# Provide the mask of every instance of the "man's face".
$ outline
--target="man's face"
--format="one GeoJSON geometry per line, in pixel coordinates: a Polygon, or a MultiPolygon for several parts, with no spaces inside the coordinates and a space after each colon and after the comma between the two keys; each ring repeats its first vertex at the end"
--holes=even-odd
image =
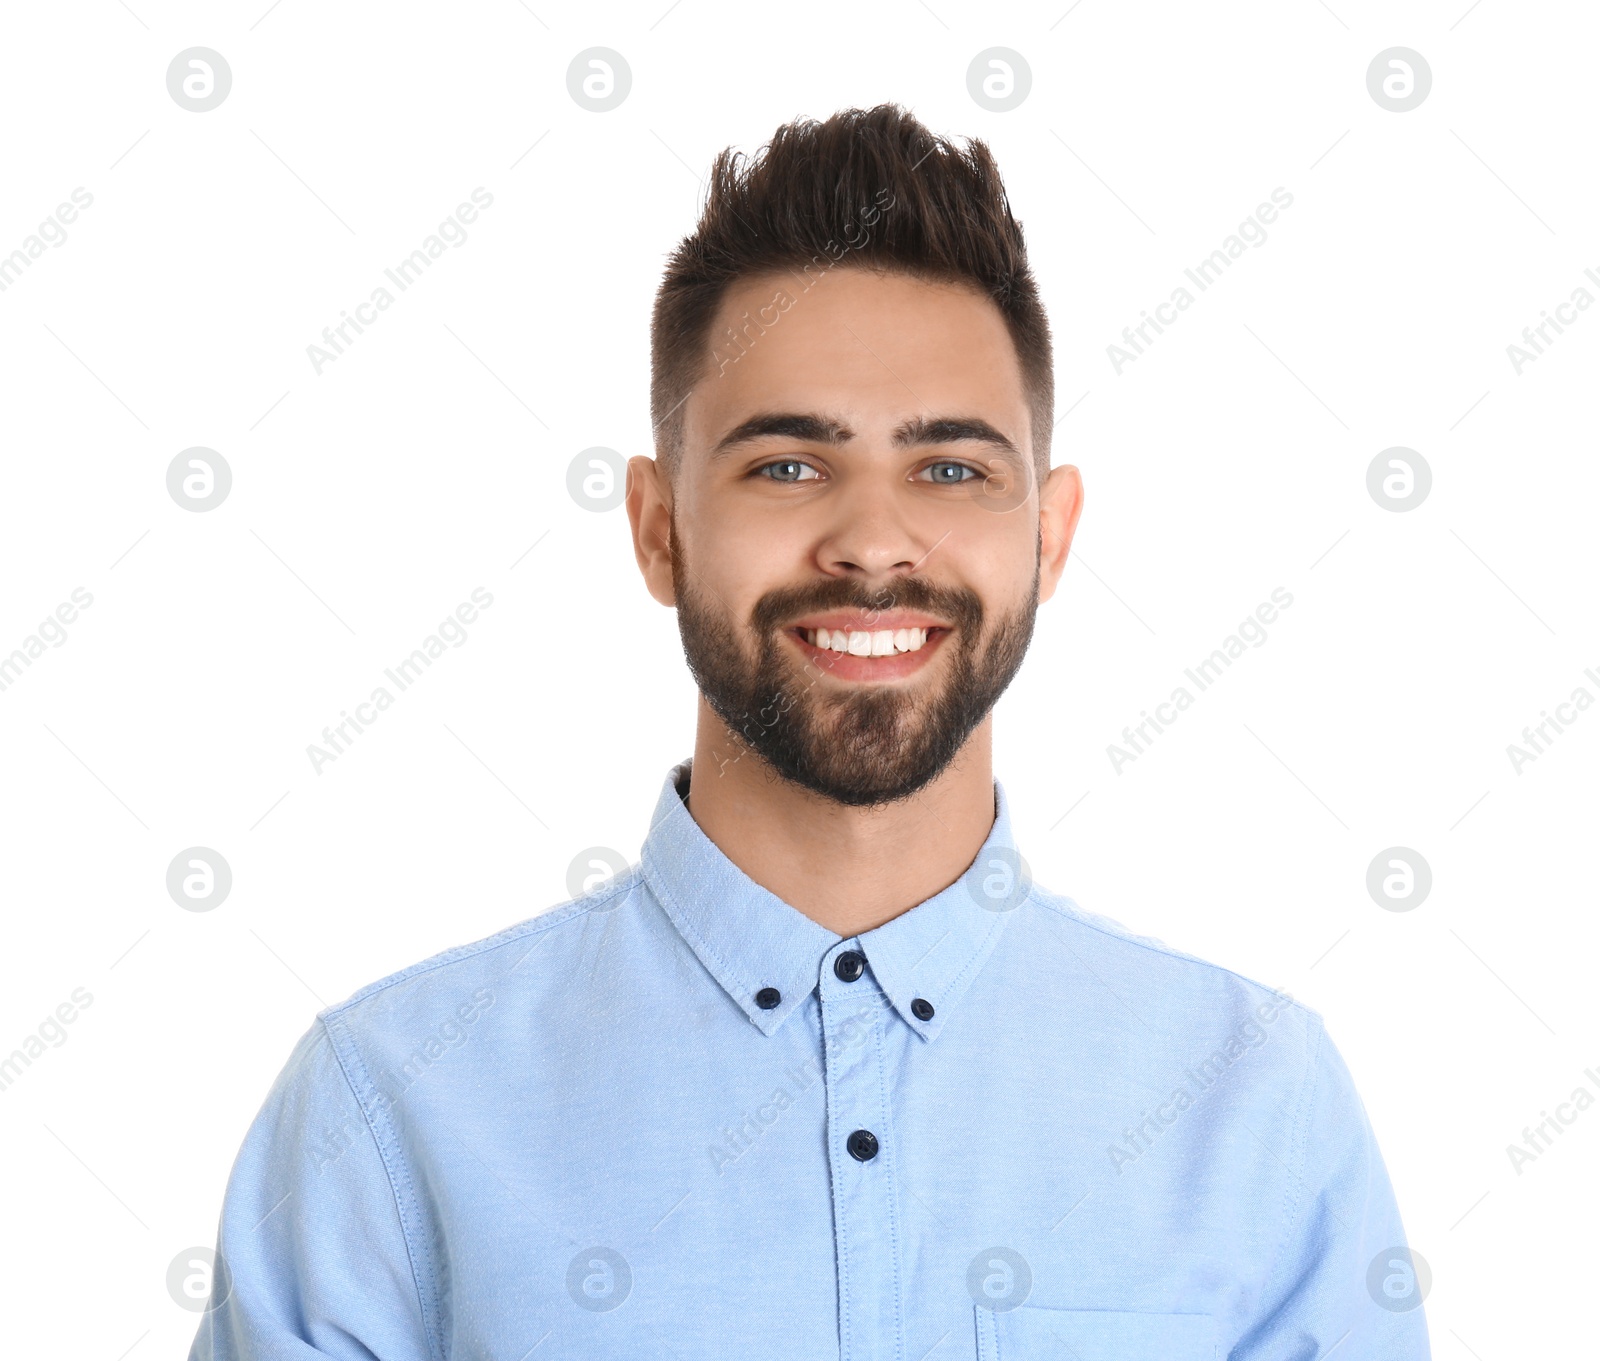
{"type": "Polygon", "coordinates": [[[703,696],[730,731],[723,757],[764,760],[778,775],[843,805],[864,806],[906,799],[944,770],[1013,678],[1026,652],[1040,595],[1040,494],[1033,475],[1029,414],[1015,350],[998,309],[974,290],[839,267],[807,290],[787,273],[744,281],[726,298],[712,336],[748,325],[740,348],[727,341],[684,406],[684,452],[670,507],[671,581],[686,658],[703,696]]]}

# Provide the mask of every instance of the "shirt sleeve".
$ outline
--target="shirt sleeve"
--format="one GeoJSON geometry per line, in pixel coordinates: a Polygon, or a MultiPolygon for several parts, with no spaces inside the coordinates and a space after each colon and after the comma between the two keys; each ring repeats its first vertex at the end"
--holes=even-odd
{"type": "Polygon", "coordinates": [[[189,1355],[191,1361],[430,1361],[421,1292],[386,1161],[321,1018],[297,1045],[250,1128],[230,1174],[224,1199],[210,1299],[189,1355]]]}
{"type": "Polygon", "coordinates": [[[1280,1252],[1269,1274],[1253,1324],[1229,1355],[1229,1361],[1314,1361],[1339,1346],[1339,1355],[1364,1361],[1428,1361],[1430,1352],[1422,1302],[1429,1285],[1427,1264],[1409,1250],[1390,1181],[1364,1109],[1347,1068],[1318,1017],[1311,1043],[1314,1053],[1307,1082],[1310,1092],[1294,1166],[1299,1170],[1290,1191],[1293,1206],[1280,1252]]]}

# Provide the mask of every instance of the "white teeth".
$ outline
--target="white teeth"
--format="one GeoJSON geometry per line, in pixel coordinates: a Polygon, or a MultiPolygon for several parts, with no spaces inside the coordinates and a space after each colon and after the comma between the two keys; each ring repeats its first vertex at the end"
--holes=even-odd
{"type": "Polygon", "coordinates": [[[803,630],[806,640],[820,649],[858,656],[887,656],[921,649],[927,641],[928,631],[922,628],[891,630],[857,631],[833,630],[823,628],[803,630]]]}

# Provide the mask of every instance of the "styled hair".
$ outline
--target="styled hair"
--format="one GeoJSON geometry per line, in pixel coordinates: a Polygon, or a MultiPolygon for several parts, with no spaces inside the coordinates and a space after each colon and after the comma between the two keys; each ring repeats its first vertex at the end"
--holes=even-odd
{"type": "Polygon", "coordinates": [[[710,330],[725,295],[739,279],[776,272],[795,275],[794,295],[832,267],[865,268],[974,287],[999,307],[1018,356],[1030,413],[1035,471],[1041,482],[1048,471],[1054,402],[1052,347],[1047,318],[1027,260],[1021,224],[1013,217],[997,165],[984,142],[969,138],[964,151],[894,103],[845,110],[822,121],[802,119],[783,125],[755,158],[727,147],[715,159],[699,224],[672,252],[656,296],[651,323],[651,415],[659,458],[674,481],[683,455],[684,405],[695,386],[720,369],[718,350],[738,356],[741,339],[731,330],[719,345],[710,330]]]}

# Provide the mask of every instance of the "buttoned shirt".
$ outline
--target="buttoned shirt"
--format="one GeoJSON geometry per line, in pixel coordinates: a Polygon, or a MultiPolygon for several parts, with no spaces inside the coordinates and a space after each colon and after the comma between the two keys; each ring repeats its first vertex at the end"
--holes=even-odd
{"type": "MultiPolygon", "coordinates": [[[[1352,1361],[1425,1359],[1426,1265],[1407,1249],[1390,1183],[1351,1078],[1317,1014],[1281,992],[1133,934],[1037,884],[1015,843],[1005,789],[994,782],[994,823],[970,868],[954,883],[874,929],[841,938],[749,878],[702,832],[684,802],[693,763],[668,771],[639,860],[596,889],[496,935],[414,965],[321,1012],[294,1050],[247,1134],[225,1190],[213,1291],[190,1357],[270,1361],[548,1361],[610,1358],[948,1361],[1054,1357],[1094,1361],[1314,1361],[1336,1348],[1352,1361]]],[[[815,874],[843,902],[851,895],[852,866],[820,855],[815,874]]]]}

